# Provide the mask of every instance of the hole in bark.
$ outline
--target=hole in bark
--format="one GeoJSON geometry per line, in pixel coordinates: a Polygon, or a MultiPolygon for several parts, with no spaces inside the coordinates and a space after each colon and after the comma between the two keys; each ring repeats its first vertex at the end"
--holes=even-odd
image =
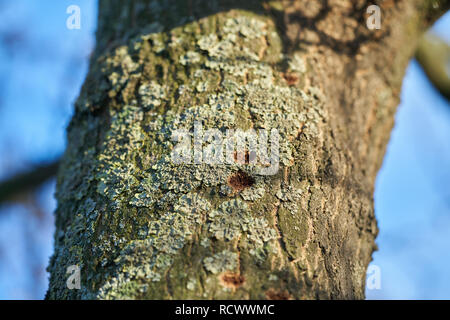
{"type": "Polygon", "coordinates": [[[283,290],[283,291],[279,289],[275,289],[271,288],[272,289],[268,289],[265,293],[268,300],[290,300],[291,298],[291,296],[287,290],[283,290]]]}
{"type": "Polygon", "coordinates": [[[283,77],[286,81],[289,86],[292,86],[298,84],[299,80],[299,78],[296,74],[292,73],[282,73],[283,77]]]}
{"type": "Polygon", "coordinates": [[[223,286],[230,288],[234,288],[234,289],[238,288],[243,285],[245,281],[245,277],[236,273],[226,272],[220,276],[220,281],[223,286]]]}
{"type": "Polygon", "coordinates": [[[241,191],[246,188],[251,187],[254,183],[255,182],[254,178],[250,176],[244,172],[240,170],[235,174],[233,175],[228,179],[228,182],[229,186],[233,188],[233,190],[238,192],[241,191]]]}

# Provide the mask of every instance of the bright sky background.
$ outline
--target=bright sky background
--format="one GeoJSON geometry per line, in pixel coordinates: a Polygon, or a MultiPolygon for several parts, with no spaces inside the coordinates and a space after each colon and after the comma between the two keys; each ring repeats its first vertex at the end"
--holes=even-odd
{"type": "MultiPolygon", "coordinates": [[[[408,68],[403,85],[401,102],[396,117],[396,125],[392,133],[384,163],[376,181],[375,208],[380,230],[377,242],[379,249],[374,255],[373,264],[379,266],[381,271],[381,290],[366,290],[368,299],[450,299],[450,105],[433,88],[416,62],[412,61],[408,68]]],[[[0,0],[0,179],[36,163],[53,159],[63,152],[65,145],[65,129],[72,113],[73,103],[77,96],[87,70],[88,56],[93,47],[96,15],[96,1],[88,0],[79,1],[53,0],[0,0]],[[66,29],[66,7],[75,3],[81,7],[81,30],[66,29]]],[[[8,205],[0,207],[0,299],[42,299],[46,292],[48,274],[44,271],[52,252],[53,238],[54,182],[49,182],[36,193],[35,200],[43,207],[40,213],[21,205],[8,205]]],[[[450,43],[450,12],[435,25],[436,32],[450,43]]]]}

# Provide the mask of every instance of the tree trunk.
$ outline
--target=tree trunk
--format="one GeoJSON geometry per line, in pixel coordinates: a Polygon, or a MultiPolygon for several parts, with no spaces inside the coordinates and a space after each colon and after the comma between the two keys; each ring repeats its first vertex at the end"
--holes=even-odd
{"type": "Polygon", "coordinates": [[[187,1],[147,0],[133,1],[100,1],[96,49],[91,59],[90,71],[75,106],[76,110],[68,129],[68,146],[58,175],[55,250],[49,266],[50,282],[47,298],[94,299],[146,298],[155,299],[364,299],[365,273],[374,250],[377,228],[373,206],[374,179],[381,164],[392,126],[404,71],[422,30],[441,8],[429,7],[421,1],[381,1],[381,30],[369,30],[366,25],[366,1],[319,1],[193,0],[187,1]],[[209,164],[201,156],[210,143],[193,140],[194,145],[180,145],[173,133],[189,131],[188,142],[195,131],[196,137],[217,128],[225,139],[227,129],[261,133],[264,128],[268,139],[274,131],[280,141],[270,140],[270,167],[264,167],[264,153],[248,154],[250,147],[234,151],[235,161],[209,164]],[[68,289],[66,269],[73,264],[81,269],[81,289],[68,289]],[[173,160],[177,150],[185,153],[184,164],[173,160]]]}

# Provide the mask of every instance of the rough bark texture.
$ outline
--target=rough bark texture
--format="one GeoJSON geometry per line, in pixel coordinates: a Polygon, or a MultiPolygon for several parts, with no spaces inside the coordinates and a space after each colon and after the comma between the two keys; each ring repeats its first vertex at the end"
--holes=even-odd
{"type": "Polygon", "coordinates": [[[253,299],[272,299],[363,298],[366,269],[375,248],[377,229],[373,206],[374,179],[382,161],[393,120],[405,68],[426,20],[433,11],[421,1],[381,1],[382,21],[381,30],[369,31],[365,25],[367,1],[227,1],[223,0],[161,1],[154,0],[122,1],[100,1],[96,49],[91,60],[90,70],[76,105],[76,111],[68,130],[68,147],[58,176],[55,251],[48,269],[51,275],[47,298],[70,298],[253,299]],[[192,131],[196,120],[202,122],[204,129],[278,129],[280,136],[280,167],[277,175],[260,175],[254,165],[238,163],[218,165],[196,164],[175,165],[170,156],[175,143],[170,134],[180,127],[192,131]],[[81,290],[69,290],[66,285],[68,265],[81,266],[81,290]]]}

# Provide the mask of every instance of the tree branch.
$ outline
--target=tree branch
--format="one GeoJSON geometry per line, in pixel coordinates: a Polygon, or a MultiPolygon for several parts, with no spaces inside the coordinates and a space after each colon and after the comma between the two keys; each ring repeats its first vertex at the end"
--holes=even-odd
{"type": "Polygon", "coordinates": [[[37,166],[26,172],[21,173],[14,176],[4,181],[0,182],[0,203],[13,200],[19,195],[33,190],[50,178],[56,175],[60,161],[59,159],[48,164],[37,166]]]}
{"type": "Polygon", "coordinates": [[[431,82],[447,100],[450,100],[450,75],[449,77],[450,68],[449,64],[450,58],[450,46],[437,36],[429,32],[423,36],[416,52],[415,57],[422,67],[431,82]]]}

